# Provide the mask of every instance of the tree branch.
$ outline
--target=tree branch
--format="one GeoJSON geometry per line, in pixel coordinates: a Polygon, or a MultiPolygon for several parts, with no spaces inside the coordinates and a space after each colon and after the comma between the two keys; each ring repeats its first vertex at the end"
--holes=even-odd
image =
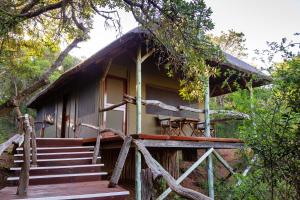
{"type": "Polygon", "coordinates": [[[27,19],[35,17],[46,12],[60,8],[66,3],[70,1],[71,0],[63,0],[61,1],[60,1],[56,3],[50,4],[43,7],[41,7],[32,11],[29,11],[25,13],[21,13],[21,14],[15,16],[25,19],[27,19]]]}
{"type": "Polygon", "coordinates": [[[27,12],[35,6],[39,1],[40,0],[32,0],[28,3],[22,8],[20,13],[23,14],[27,12]]]}
{"type": "Polygon", "coordinates": [[[24,100],[24,99],[38,90],[42,87],[48,84],[49,84],[49,77],[62,63],[64,59],[69,53],[72,49],[76,47],[80,42],[84,40],[82,37],[78,37],[73,40],[60,54],[55,61],[51,66],[38,80],[33,83],[28,87],[21,91],[16,96],[12,97],[4,103],[0,105],[0,113],[4,110],[19,106],[20,102],[24,100]]]}

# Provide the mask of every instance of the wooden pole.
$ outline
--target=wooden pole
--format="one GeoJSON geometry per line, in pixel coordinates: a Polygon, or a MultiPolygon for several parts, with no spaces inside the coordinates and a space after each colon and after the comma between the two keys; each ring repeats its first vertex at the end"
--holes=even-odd
{"type": "Polygon", "coordinates": [[[93,155],[92,164],[96,164],[97,163],[97,159],[100,151],[100,145],[101,135],[100,131],[99,131],[97,136],[96,143],[94,147],[94,151],[93,155]]]}
{"type": "Polygon", "coordinates": [[[256,124],[254,120],[255,119],[254,104],[254,96],[253,92],[252,79],[248,86],[250,97],[250,104],[251,114],[253,129],[254,134],[256,131],[256,124]]]}
{"type": "Polygon", "coordinates": [[[29,118],[31,119],[32,132],[31,133],[31,138],[32,154],[32,165],[30,166],[34,167],[37,167],[37,150],[36,135],[35,129],[34,120],[33,118],[29,118]]]}
{"type": "MultiPolygon", "coordinates": [[[[141,108],[142,104],[141,99],[141,77],[141,66],[142,62],[141,53],[141,46],[139,46],[138,49],[137,53],[136,68],[136,134],[140,134],[141,132],[141,108]]],[[[135,152],[135,194],[136,200],[140,200],[142,199],[141,194],[141,154],[136,147],[135,152]]]]}
{"type": "Polygon", "coordinates": [[[40,132],[40,137],[43,138],[44,138],[45,130],[45,124],[43,121],[42,126],[40,132]]]}
{"type": "MultiPolygon", "coordinates": [[[[210,98],[209,83],[209,78],[208,76],[206,82],[205,87],[206,85],[205,92],[205,136],[207,137],[211,137],[210,130],[210,117],[209,115],[210,111],[209,102],[210,98]]],[[[207,163],[208,165],[207,169],[208,177],[208,183],[209,197],[212,199],[214,199],[214,181],[213,170],[213,166],[212,155],[209,155],[207,159],[207,163]]]]}
{"type": "Polygon", "coordinates": [[[32,132],[32,128],[30,125],[29,118],[28,114],[25,114],[24,119],[24,134],[23,153],[23,159],[24,161],[22,165],[20,174],[19,183],[17,190],[17,195],[22,196],[23,196],[27,195],[27,191],[29,183],[29,179],[30,161],[30,133],[32,132]]]}

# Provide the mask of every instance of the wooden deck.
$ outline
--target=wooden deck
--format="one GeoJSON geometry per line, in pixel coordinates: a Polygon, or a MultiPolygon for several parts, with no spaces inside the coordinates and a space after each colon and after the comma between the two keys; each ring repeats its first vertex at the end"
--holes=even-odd
{"type": "MultiPolygon", "coordinates": [[[[89,182],[67,183],[60,184],[44,185],[31,185],[28,189],[28,194],[26,199],[33,199],[40,200],[45,199],[49,200],[78,199],[101,199],[106,200],[110,199],[117,200],[122,199],[129,194],[129,192],[119,187],[113,188],[108,188],[108,181],[93,181],[89,182]]],[[[16,195],[17,187],[6,187],[0,191],[0,197],[2,200],[19,199],[24,199],[16,195]]]]}
{"type": "MultiPolygon", "coordinates": [[[[231,149],[242,148],[244,144],[240,139],[230,138],[201,137],[181,136],[158,135],[150,134],[140,134],[138,135],[134,134],[132,138],[139,139],[146,147],[159,148],[175,148],[179,149],[186,148],[198,148],[196,149],[206,148],[227,149],[231,149]]],[[[106,149],[113,148],[120,148],[122,141],[121,137],[115,136],[108,136],[110,137],[105,137],[101,140],[102,142],[102,148],[106,149]]],[[[82,143],[92,143],[96,141],[96,138],[84,138],[82,143]]]]}
{"type": "Polygon", "coordinates": [[[13,199],[45,199],[49,200],[68,199],[96,199],[107,200],[111,199],[118,200],[123,200],[130,195],[128,191],[120,187],[112,188],[108,188],[108,181],[104,181],[108,173],[103,171],[104,163],[102,163],[101,157],[98,157],[97,162],[93,164],[92,161],[94,146],[82,146],[83,142],[83,138],[37,138],[37,167],[30,167],[29,172],[29,185],[27,195],[23,197],[16,195],[22,163],[23,163],[23,147],[17,148],[14,157],[14,167],[10,168],[11,176],[7,178],[7,182],[10,187],[6,187],[0,190],[0,199],[6,200],[13,199]]]}

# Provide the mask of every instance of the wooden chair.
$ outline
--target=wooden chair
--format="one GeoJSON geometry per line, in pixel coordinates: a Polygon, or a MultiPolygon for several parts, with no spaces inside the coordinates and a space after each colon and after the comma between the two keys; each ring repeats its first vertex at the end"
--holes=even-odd
{"type": "MultiPolygon", "coordinates": [[[[201,137],[205,136],[205,124],[204,122],[200,122],[195,124],[194,125],[194,129],[191,135],[191,136],[195,135],[196,136],[201,137]]],[[[214,129],[211,127],[210,129],[211,137],[215,137],[214,129]]]]}
{"type": "Polygon", "coordinates": [[[168,116],[158,115],[157,118],[160,128],[160,132],[162,135],[166,134],[170,135],[177,134],[175,135],[179,134],[176,132],[180,131],[180,127],[179,127],[178,123],[174,122],[170,116],[168,116]]]}

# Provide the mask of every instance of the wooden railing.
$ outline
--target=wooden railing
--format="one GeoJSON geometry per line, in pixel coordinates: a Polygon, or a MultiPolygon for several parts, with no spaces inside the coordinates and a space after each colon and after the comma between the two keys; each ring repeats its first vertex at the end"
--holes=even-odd
{"type": "MultiPolygon", "coordinates": [[[[161,194],[157,199],[161,200],[165,198],[172,190],[181,196],[189,199],[200,200],[204,200],[212,199],[194,190],[192,190],[184,187],[179,184],[195,169],[200,165],[202,161],[212,154],[216,157],[218,161],[222,163],[227,170],[232,174],[235,173],[229,164],[212,148],[209,150],[200,158],[180,177],[176,180],[152,157],[150,153],[143,144],[136,139],[134,139],[129,135],[125,136],[123,132],[112,129],[102,129],[102,130],[98,127],[87,124],[80,124],[98,131],[97,142],[95,147],[94,158],[96,158],[100,148],[100,142],[101,134],[105,132],[112,132],[120,136],[124,141],[122,146],[111,178],[109,183],[109,187],[114,187],[117,185],[121,175],[129,149],[132,143],[136,146],[136,148],[140,151],[144,158],[146,163],[150,169],[152,173],[154,180],[159,177],[163,177],[166,181],[169,187],[166,191],[161,194]]],[[[182,110],[197,113],[205,113],[205,110],[180,105],[176,107],[177,106],[168,105],[162,102],[155,100],[142,100],[142,105],[150,105],[158,107],[162,109],[178,112],[182,110]]],[[[227,110],[210,110],[208,114],[219,114],[236,119],[250,119],[249,115],[239,112],[227,110]]],[[[123,105],[128,103],[132,104],[136,104],[136,98],[128,95],[124,95],[123,101],[119,103],[99,110],[99,112],[106,112],[123,105]]],[[[94,161],[97,159],[93,159],[93,163],[94,161]]]]}
{"type": "Polygon", "coordinates": [[[41,138],[44,138],[45,134],[45,129],[47,124],[50,125],[54,125],[54,120],[50,118],[47,118],[41,121],[36,121],[32,124],[34,125],[39,124],[42,126],[40,130],[40,134],[39,134],[41,138]]]}
{"type": "Polygon", "coordinates": [[[5,142],[0,145],[0,155],[13,144],[19,147],[23,146],[23,162],[19,179],[19,184],[17,190],[17,195],[22,196],[26,196],[29,183],[30,158],[30,146],[32,146],[32,166],[37,166],[36,145],[36,138],[33,124],[34,124],[32,119],[30,118],[28,114],[24,114],[26,115],[19,117],[19,126],[21,130],[21,134],[17,134],[12,137],[5,142]],[[31,138],[31,145],[30,142],[30,136],[31,138]]]}
{"type": "Polygon", "coordinates": [[[24,136],[20,134],[16,134],[6,141],[4,143],[0,144],[0,157],[4,151],[8,149],[11,145],[15,145],[19,147],[21,146],[24,140],[24,136]]]}
{"type": "Polygon", "coordinates": [[[29,184],[29,175],[30,167],[37,167],[37,154],[36,135],[34,125],[34,120],[27,114],[25,114],[25,115],[21,117],[20,122],[23,129],[24,140],[23,145],[23,163],[21,167],[21,169],[17,191],[17,195],[22,196],[26,196],[29,184]],[[32,162],[30,162],[30,157],[31,157],[32,162]],[[30,156],[30,152],[31,152],[31,156],[30,156]]]}
{"type": "MultiPolygon", "coordinates": [[[[177,112],[181,111],[185,111],[197,113],[205,113],[205,109],[199,109],[181,105],[175,106],[166,104],[163,102],[156,100],[142,100],[142,104],[145,105],[149,105],[158,107],[162,109],[177,112]]],[[[214,115],[219,114],[224,115],[228,117],[232,117],[234,119],[250,119],[250,115],[240,112],[228,110],[210,110],[209,114],[214,115]]],[[[132,104],[136,104],[136,98],[126,94],[123,97],[123,98],[122,102],[118,103],[102,109],[99,109],[99,112],[105,112],[121,106],[128,103],[132,104]]]]}
{"type": "MultiPolygon", "coordinates": [[[[209,200],[212,199],[203,194],[193,190],[184,187],[176,183],[176,181],[157,161],[152,157],[150,153],[143,144],[136,139],[134,139],[129,135],[125,136],[125,134],[121,131],[109,128],[104,129],[100,129],[100,127],[95,126],[87,124],[81,123],[80,126],[84,126],[98,131],[97,141],[95,146],[95,150],[99,153],[100,145],[100,138],[103,133],[107,132],[111,132],[121,137],[124,141],[116,163],[108,187],[116,187],[120,178],[121,173],[124,167],[125,162],[128,154],[131,143],[133,143],[143,155],[146,163],[150,169],[153,175],[154,180],[162,176],[166,181],[169,187],[178,194],[189,199],[198,200],[209,200]]],[[[98,155],[96,153],[96,158],[98,155]]],[[[95,153],[94,156],[95,158],[95,153]]]]}

